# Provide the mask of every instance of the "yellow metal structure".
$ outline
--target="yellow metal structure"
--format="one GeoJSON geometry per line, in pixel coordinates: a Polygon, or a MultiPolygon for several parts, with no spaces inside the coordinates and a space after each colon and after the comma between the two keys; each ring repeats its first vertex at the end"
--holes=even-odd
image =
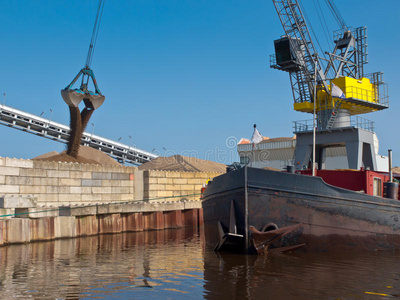
{"type": "MultiPolygon", "coordinates": [[[[322,86],[317,86],[317,101],[316,112],[334,108],[337,101],[342,101],[340,108],[348,110],[351,115],[355,115],[367,113],[387,108],[379,103],[379,97],[376,86],[372,84],[368,78],[355,79],[348,77],[341,77],[331,80],[329,87],[332,91],[332,82],[341,89],[345,95],[345,99],[342,99],[330,96],[326,91],[322,89],[322,86]]],[[[300,103],[294,103],[294,109],[297,111],[309,113],[313,113],[314,109],[314,102],[302,102],[300,103]]]]}

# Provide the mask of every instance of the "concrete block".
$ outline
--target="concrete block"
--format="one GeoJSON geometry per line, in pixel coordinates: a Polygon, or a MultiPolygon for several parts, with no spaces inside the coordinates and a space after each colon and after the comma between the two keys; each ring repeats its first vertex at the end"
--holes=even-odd
{"type": "Polygon", "coordinates": [[[59,180],[59,185],[62,186],[81,186],[82,180],[80,179],[61,178],[59,180]]]}
{"type": "Polygon", "coordinates": [[[81,194],[82,192],[82,187],[78,187],[72,186],[70,188],[70,193],[75,194],[81,194]]]}
{"type": "Polygon", "coordinates": [[[208,178],[207,179],[199,178],[194,178],[192,179],[188,179],[188,183],[187,181],[188,184],[201,185],[205,184],[207,182],[208,178]]]}
{"type": "Polygon", "coordinates": [[[176,184],[174,185],[167,185],[165,186],[165,190],[170,191],[180,191],[184,188],[182,187],[184,186],[176,184]]]}
{"type": "Polygon", "coordinates": [[[122,222],[122,229],[124,232],[135,231],[143,231],[143,222],[142,213],[128,213],[126,214],[121,214],[122,222]]]}
{"type": "Polygon", "coordinates": [[[148,178],[155,177],[165,177],[166,172],[165,171],[151,170],[146,170],[145,172],[145,176],[150,177],[148,178]],[[147,176],[146,174],[147,172],[147,176]]]}
{"type": "Polygon", "coordinates": [[[111,193],[116,194],[126,194],[130,193],[130,188],[128,187],[111,187],[111,193]]]}
{"type": "Polygon", "coordinates": [[[121,213],[123,210],[123,205],[119,204],[105,204],[103,205],[98,205],[97,208],[97,214],[99,215],[106,214],[110,214],[121,213]]]}
{"type": "Polygon", "coordinates": [[[30,168],[30,169],[21,168],[20,171],[20,176],[40,177],[47,177],[47,170],[43,169],[30,168]]]}
{"type": "Polygon", "coordinates": [[[33,179],[32,177],[20,176],[7,176],[6,179],[6,185],[33,185],[33,179]]]}
{"type": "Polygon", "coordinates": [[[206,180],[210,177],[208,173],[199,172],[197,173],[193,173],[195,174],[195,178],[204,178],[206,180]]]}
{"type": "Polygon", "coordinates": [[[101,195],[99,194],[83,194],[81,195],[82,197],[82,202],[98,202],[102,200],[101,195]]]}
{"type": "Polygon", "coordinates": [[[168,178],[181,178],[181,173],[179,172],[165,172],[165,177],[168,178]]]}
{"type": "Polygon", "coordinates": [[[160,198],[166,198],[171,197],[173,196],[173,192],[171,191],[158,191],[157,195],[159,199],[160,198]]]}
{"type": "Polygon", "coordinates": [[[92,179],[95,180],[111,180],[112,176],[110,172],[92,172],[92,179]]]}
{"type": "Polygon", "coordinates": [[[182,178],[174,178],[173,180],[173,184],[182,184],[180,185],[186,184],[188,183],[188,179],[184,178],[180,179],[182,178]]]}
{"type": "Polygon", "coordinates": [[[81,171],[81,165],[83,164],[77,163],[60,163],[58,169],[62,171],[81,171]]]}
{"type": "Polygon", "coordinates": [[[0,220],[11,219],[9,218],[14,217],[15,210],[14,209],[6,208],[8,209],[2,208],[0,208],[0,220]]]}
{"type": "Polygon", "coordinates": [[[97,218],[99,226],[99,234],[112,233],[118,233],[122,232],[122,219],[120,214],[111,214],[107,215],[98,215],[97,218]]]}
{"type": "Polygon", "coordinates": [[[20,170],[20,168],[12,167],[0,166],[0,175],[4,175],[19,176],[20,170]]]}
{"type": "Polygon", "coordinates": [[[55,230],[55,238],[71,238],[76,237],[76,226],[75,217],[71,216],[60,216],[54,218],[55,230]]]}
{"type": "Polygon", "coordinates": [[[98,172],[102,171],[102,167],[100,165],[90,164],[82,164],[81,169],[82,171],[91,172],[98,172]]]}
{"type": "Polygon", "coordinates": [[[121,186],[121,181],[117,180],[102,180],[102,186],[107,187],[117,187],[121,186]]]}
{"type": "Polygon", "coordinates": [[[58,162],[47,161],[33,160],[33,168],[36,169],[56,170],[58,170],[59,164],[58,162]]]}
{"type": "Polygon", "coordinates": [[[5,163],[5,158],[1,157],[0,158],[0,166],[3,166],[5,163]]]}
{"type": "MultiPolygon", "coordinates": [[[[33,182],[33,185],[41,185],[45,186],[54,185],[58,185],[59,181],[59,179],[57,178],[46,178],[34,177],[32,178],[33,182]]],[[[23,185],[25,185],[24,183],[23,185]]]]}
{"type": "Polygon", "coordinates": [[[5,166],[7,167],[11,167],[28,168],[33,168],[33,161],[29,160],[20,159],[10,158],[5,158],[5,166]]]}
{"type": "Polygon", "coordinates": [[[1,197],[0,198],[0,208],[25,208],[36,207],[37,203],[37,199],[33,197],[29,196],[13,196],[5,195],[1,197]]]}
{"type": "Polygon", "coordinates": [[[60,206],[58,210],[59,216],[83,216],[96,215],[97,213],[97,206],[95,205],[91,206],[79,207],[61,206],[60,206]]]}
{"type": "Polygon", "coordinates": [[[97,194],[110,194],[111,192],[111,187],[92,187],[92,193],[97,194]]]}
{"type": "Polygon", "coordinates": [[[121,194],[121,201],[126,202],[128,202],[135,201],[134,194],[135,193],[130,193],[126,194],[121,194]]]}
{"type": "Polygon", "coordinates": [[[90,215],[86,216],[77,216],[76,218],[76,222],[77,230],[76,228],[77,236],[84,236],[97,235],[99,230],[98,229],[98,221],[96,215],[90,215]]]}
{"type": "Polygon", "coordinates": [[[193,172],[182,172],[181,174],[181,178],[193,178],[195,177],[195,173],[193,172]]]}
{"type": "Polygon", "coordinates": [[[68,171],[50,170],[47,170],[47,177],[50,178],[69,178],[70,176],[70,172],[68,171]]]}
{"type": "Polygon", "coordinates": [[[34,219],[30,220],[30,229],[31,241],[36,241],[51,240],[55,238],[55,236],[54,217],[45,217],[47,218],[34,219]]]}
{"type": "Polygon", "coordinates": [[[9,244],[18,243],[29,243],[30,241],[30,220],[28,219],[19,219],[13,218],[5,221],[6,223],[6,234],[4,239],[4,243],[6,244],[11,243],[9,244]]]}
{"type": "Polygon", "coordinates": [[[22,194],[42,194],[46,193],[46,187],[44,186],[35,186],[23,185],[19,187],[19,192],[22,194]]]}
{"type": "MultiPolygon", "coordinates": [[[[46,189],[46,194],[55,194],[60,192],[60,187],[58,186],[47,186],[45,187],[46,189]]],[[[64,191],[64,193],[69,193],[69,186],[68,188],[68,192],[64,191]]]]}
{"type": "Polygon", "coordinates": [[[57,202],[57,206],[61,204],[59,202],[58,204],[59,197],[58,199],[58,194],[54,193],[56,194],[40,194],[36,195],[37,199],[37,203],[39,203],[43,205],[48,205],[45,203],[54,202],[52,203],[57,202]]]}
{"type": "Polygon", "coordinates": [[[16,208],[15,211],[15,218],[27,218],[34,219],[50,217],[55,217],[59,215],[59,213],[58,209],[54,208],[46,207],[42,207],[40,208],[16,208]]]}
{"type": "MultiPolygon", "coordinates": [[[[188,192],[193,193],[198,192],[195,189],[195,185],[185,184],[186,185],[182,185],[182,190],[185,191],[190,191],[188,192]]],[[[200,190],[199,191],[200,193],[200,190]]]]}
{"type": "MultiPolygon", "coordinates": [[[[165,191],[166,189],[166,185],[160,184],[149,184],[148,189],[150,191],[165,191]]],[[[145,187],[146,189],[146,186],[145,187]]]]}
{"type": "Polygon", "coordinates": [[[89,187],[87,186],[94,187],[101,187],[102,185],[102,181],[100,180],[84,179],[82,179],[81,182],[82,186],[84,186],[89,187]]]}
{"type": "Polygon", "coordinates": [[[7,176],[3,175],[0,175],[0,185],[6,184],[5,183],[5,177],[7,176]]]}
{"type": "Polygon", "coordinates": [[[82,193],[83,194],[91,194],[92,192],[92,188],[90,187],[81,187],[82,193]]]}
{"type": "Polygon", "coordinates": [[[74,171],[70,171],[70,178],[75,179],[91,179],[92,175],[91,176],[91,172],[74,171]]]}
{"type": "Polygon", "coordinates": [[[158,182],[158,178],[154,177],[149,177],[151,178],[145,178],[148,180],[145,180],[145,184],[151,185],[153,184],[157,184],[158,182]]]}
{"type": "Polygon", "coordinates": [[[58,196],[59,202],[81,202],[81,194],[59,194],[58,196]]]}
{"type": "Polygon", "coordinates": [[[198,209],[202,208],[202,205],[201,200],[197,200],[199,201],[185,201],[183,202],[184,206],[185,211],[186,210],[191,209],[198,209]]]}
{"type": "Polygon", "coordinates": [[[111,179],[114,180],[130,180],[130,175],[132,174],[128,173],[112,173],[111,179]]]}
{"type": "Polygon", "coordinates": [[[101,195],[102,199],[102,202],[121,202],[121,194],[113,194],[111,193],[107,194],[105,193],[101,195]]]}
{"type": "Polygon", "coordinates": [[[173,178],[157,178],[157,182],[155,183],[162,184],[172,184],[173,182],[173,178]]]}
{"type": "Polygon", "coordinates": [[[140,184],[143,190],[143,181],[141,181],[137,179],[134,181],[120,181],[120,186],[125,187],[140,186],[140,184]]]}

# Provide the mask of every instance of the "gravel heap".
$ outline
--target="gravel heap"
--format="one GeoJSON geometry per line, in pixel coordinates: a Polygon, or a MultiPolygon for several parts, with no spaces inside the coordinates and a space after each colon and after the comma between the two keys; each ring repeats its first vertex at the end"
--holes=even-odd
{"type": "Polygon", "coordinates": [[[90,147],[84,146],[79,147],[79,154],[77,158],[75,158],[66,154],[66,151],[59,153],[55,151],[50,152],[33,158],[33,160],[51,161],[60,162],[72,162],[92,164],[107,165],[115,166],[122,165],[106,154],[96,149],[90,147]]]}
{"type": "Polygon", "coordinates": [[[167,157],[159,157],[143,164],[138,167],[139,170],[153,170],[176,171],[201,172],[211,172],[226,173],[226,165],[224,164],[214,162],[200,159],[192,157],[189,157],[178,155],[167,157]]]}

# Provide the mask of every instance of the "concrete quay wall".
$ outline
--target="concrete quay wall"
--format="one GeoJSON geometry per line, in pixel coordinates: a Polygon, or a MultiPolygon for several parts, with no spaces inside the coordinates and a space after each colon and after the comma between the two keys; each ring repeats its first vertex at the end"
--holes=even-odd
{"type": "Polygon", "coordinates": [[[199,200],[202,185],[206,183],[208,179],[220,175],[220,173],[155,171],[149,170],[140,171],[136,167],[114,166],[106,166],[86,164],[17,159],[0,157],[0,195],[24,195],[36,198],[38,207],[51,207],[85,205],[125,202],[150,199],[154,201],[162,201],[199,200]]]}
{"type": "Polygon", "coordinates": [[[0,220],[0,246],[12,244],[25,243],[58,239],[71,238],[94,235],[117,233],[135,231],[158,230],[162,230],[170,228],[193,227],[201,226],[203,221],[201,205],[200,201],[180,201],[176,202],[171,202],[155,203],[143,202],[128,204],[114,204],[75,208],[71,207],[61,207],[57,210],[47,211],[47,218],[35,213],[38,211],[33,208],[28,208],[26,214],[16,216],[13,218],[0,220]]]}

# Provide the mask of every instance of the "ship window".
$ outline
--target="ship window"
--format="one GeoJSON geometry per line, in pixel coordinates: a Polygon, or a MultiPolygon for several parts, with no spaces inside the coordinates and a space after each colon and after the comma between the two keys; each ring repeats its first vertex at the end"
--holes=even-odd
{"type": "Polygon", "coordinates": [[[382,196],[382,186],[381,179],[379,178],[374,177],[373,182],[373,195],[376,196],[382,196]]]}
{"type": "Polygon", "coordinates": [[[247,156],[241,156],[240,159],[240,163],[246,165],[249,163],[249,157],[247,156]]]}

